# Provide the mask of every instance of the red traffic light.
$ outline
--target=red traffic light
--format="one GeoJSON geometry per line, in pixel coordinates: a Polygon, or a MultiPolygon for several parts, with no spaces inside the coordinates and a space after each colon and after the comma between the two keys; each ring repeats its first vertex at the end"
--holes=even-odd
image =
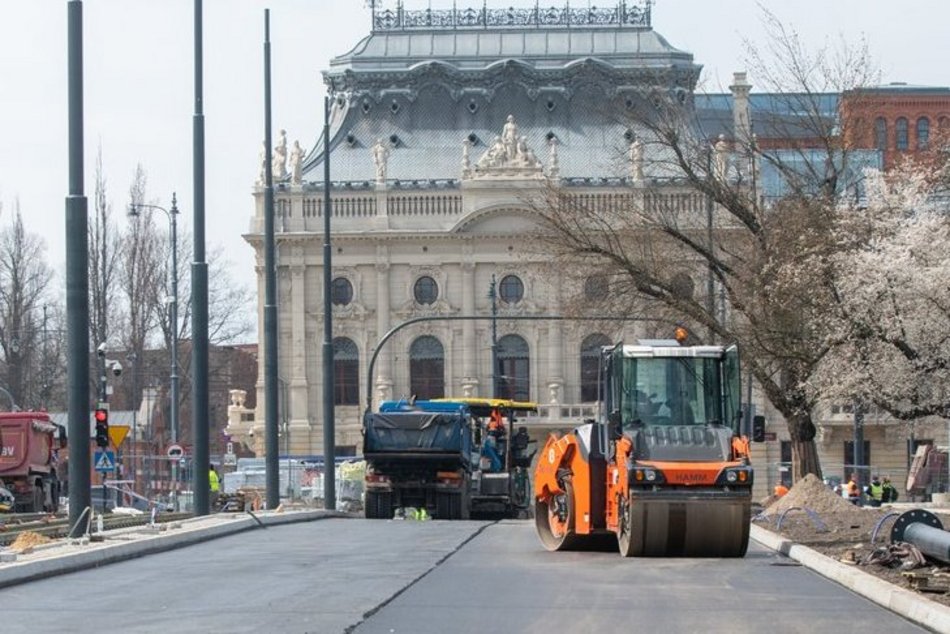
{"type": "Polygon", "coordinates": [[[104,409],[96,409],[94,416],[96,423],[103,423],[108,422],[108,410],[104,409]]]}

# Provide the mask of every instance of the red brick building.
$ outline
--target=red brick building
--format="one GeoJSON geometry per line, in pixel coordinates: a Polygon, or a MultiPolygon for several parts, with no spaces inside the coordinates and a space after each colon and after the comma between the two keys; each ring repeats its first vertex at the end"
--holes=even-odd
{"type": "Polygon", "coordinates": [[[903,157],[926,157],[929,153],[945,144],[950,130],[950,87],[922,86],[896,82],[889,84],[847,92],[842,96],[841,114],[846,143],[852,148],[878,149],[882,151],[885,170],[891,168],[903,157]]]}

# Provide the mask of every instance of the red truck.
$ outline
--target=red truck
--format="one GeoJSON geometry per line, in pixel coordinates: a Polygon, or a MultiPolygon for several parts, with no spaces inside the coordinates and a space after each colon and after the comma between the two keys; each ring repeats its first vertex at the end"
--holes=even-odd
{"type": "MultiPolygon", "coordinates": [[[[57,427],[46,412],[10,412],[0,414],[0,485],[12,493],[15,499],[14,511],[29,512],[57,512],[60,492],[56,435],[57,427]]],[[[65,436],[60,429],[60,438],[64,444],[65,436]]]]}

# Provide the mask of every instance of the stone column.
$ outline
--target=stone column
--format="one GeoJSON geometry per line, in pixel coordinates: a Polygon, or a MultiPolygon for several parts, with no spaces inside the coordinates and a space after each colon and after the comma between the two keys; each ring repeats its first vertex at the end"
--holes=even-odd
{"type": "MultiPolygon", "coordinates": [[[[478,396],[477,362],[476,334],[476,321],[466,320],[462,322],[462,393],[464,397],[478,396]]],[[[461,265],[462,275],[462,315],[475,315],[475,264],[471,261],[463,261],[461,265]]]]}
{"type": "MultiPolygon", "coordinates": [[[[391,300],[390,295],[390,267],[388,247],[378,245],[377,249],[376,268],[377,304],[376,308],[377,320],[377,341],[389,331],[390,327],[391,300]]],[[[392,367],[391,342],[387,342],[382,348],[377,358],[374,370],[376,374],[375,381],[375,405],[392,397],[393,380],[392,375],[392,367]]],[[[366,362],[367,364],[372,353],[367,348],[366,362]]]]}
{"type": "MultiPolygon", "coordinates": [[[[563,401],[562,391],[564,383],[563,352],[565,343],[564,339],[562,322],[553,320],[549,322],[548,333],[548,343],[549,353],[547,386],[549,393],[547,397],[549,404],[556,404],[563,401]]],[[[549,314],[560,314],[560,289],[556,287],[551,289],[551,300],[549,304],[549,314]]]]}
{"type": "Polygon", "coordinates": [[[291,337],[291,345],[288,351],[290,358],[289,384],[285,386],[278,385],[279,389],[287,389],[288,412],[291,423],[297,425],[299,420],[305,424],[308,418],[308,385],[306,371],[306,360],[308,353],[313,353],[319,350],[307,344],[305,324],[306,295],[305,284],[305,274],[306,268],[303,262],[303,255],[301,247],[296,247],[293,251],[290,269],[291,277],[290,283],[291,337]]]}

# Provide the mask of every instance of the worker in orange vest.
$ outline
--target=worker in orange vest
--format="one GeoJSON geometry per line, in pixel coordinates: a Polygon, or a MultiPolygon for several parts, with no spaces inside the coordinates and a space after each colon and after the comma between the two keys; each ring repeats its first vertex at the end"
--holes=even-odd
{"type": "Polygon", "coordinates": [[[852,473],[850,479],[845,485],[844,490],[845,496],[852,504],[859,505],[860,501],[860,490],[857,482],[857,478],[856,474],[852,473]]]}
{"type": "Polygon", "coordinates": [[[787,494],[789,490],[783,483],[778,483],[774,488],[773,492],[775,497],[779,498],[787,494]]]}

